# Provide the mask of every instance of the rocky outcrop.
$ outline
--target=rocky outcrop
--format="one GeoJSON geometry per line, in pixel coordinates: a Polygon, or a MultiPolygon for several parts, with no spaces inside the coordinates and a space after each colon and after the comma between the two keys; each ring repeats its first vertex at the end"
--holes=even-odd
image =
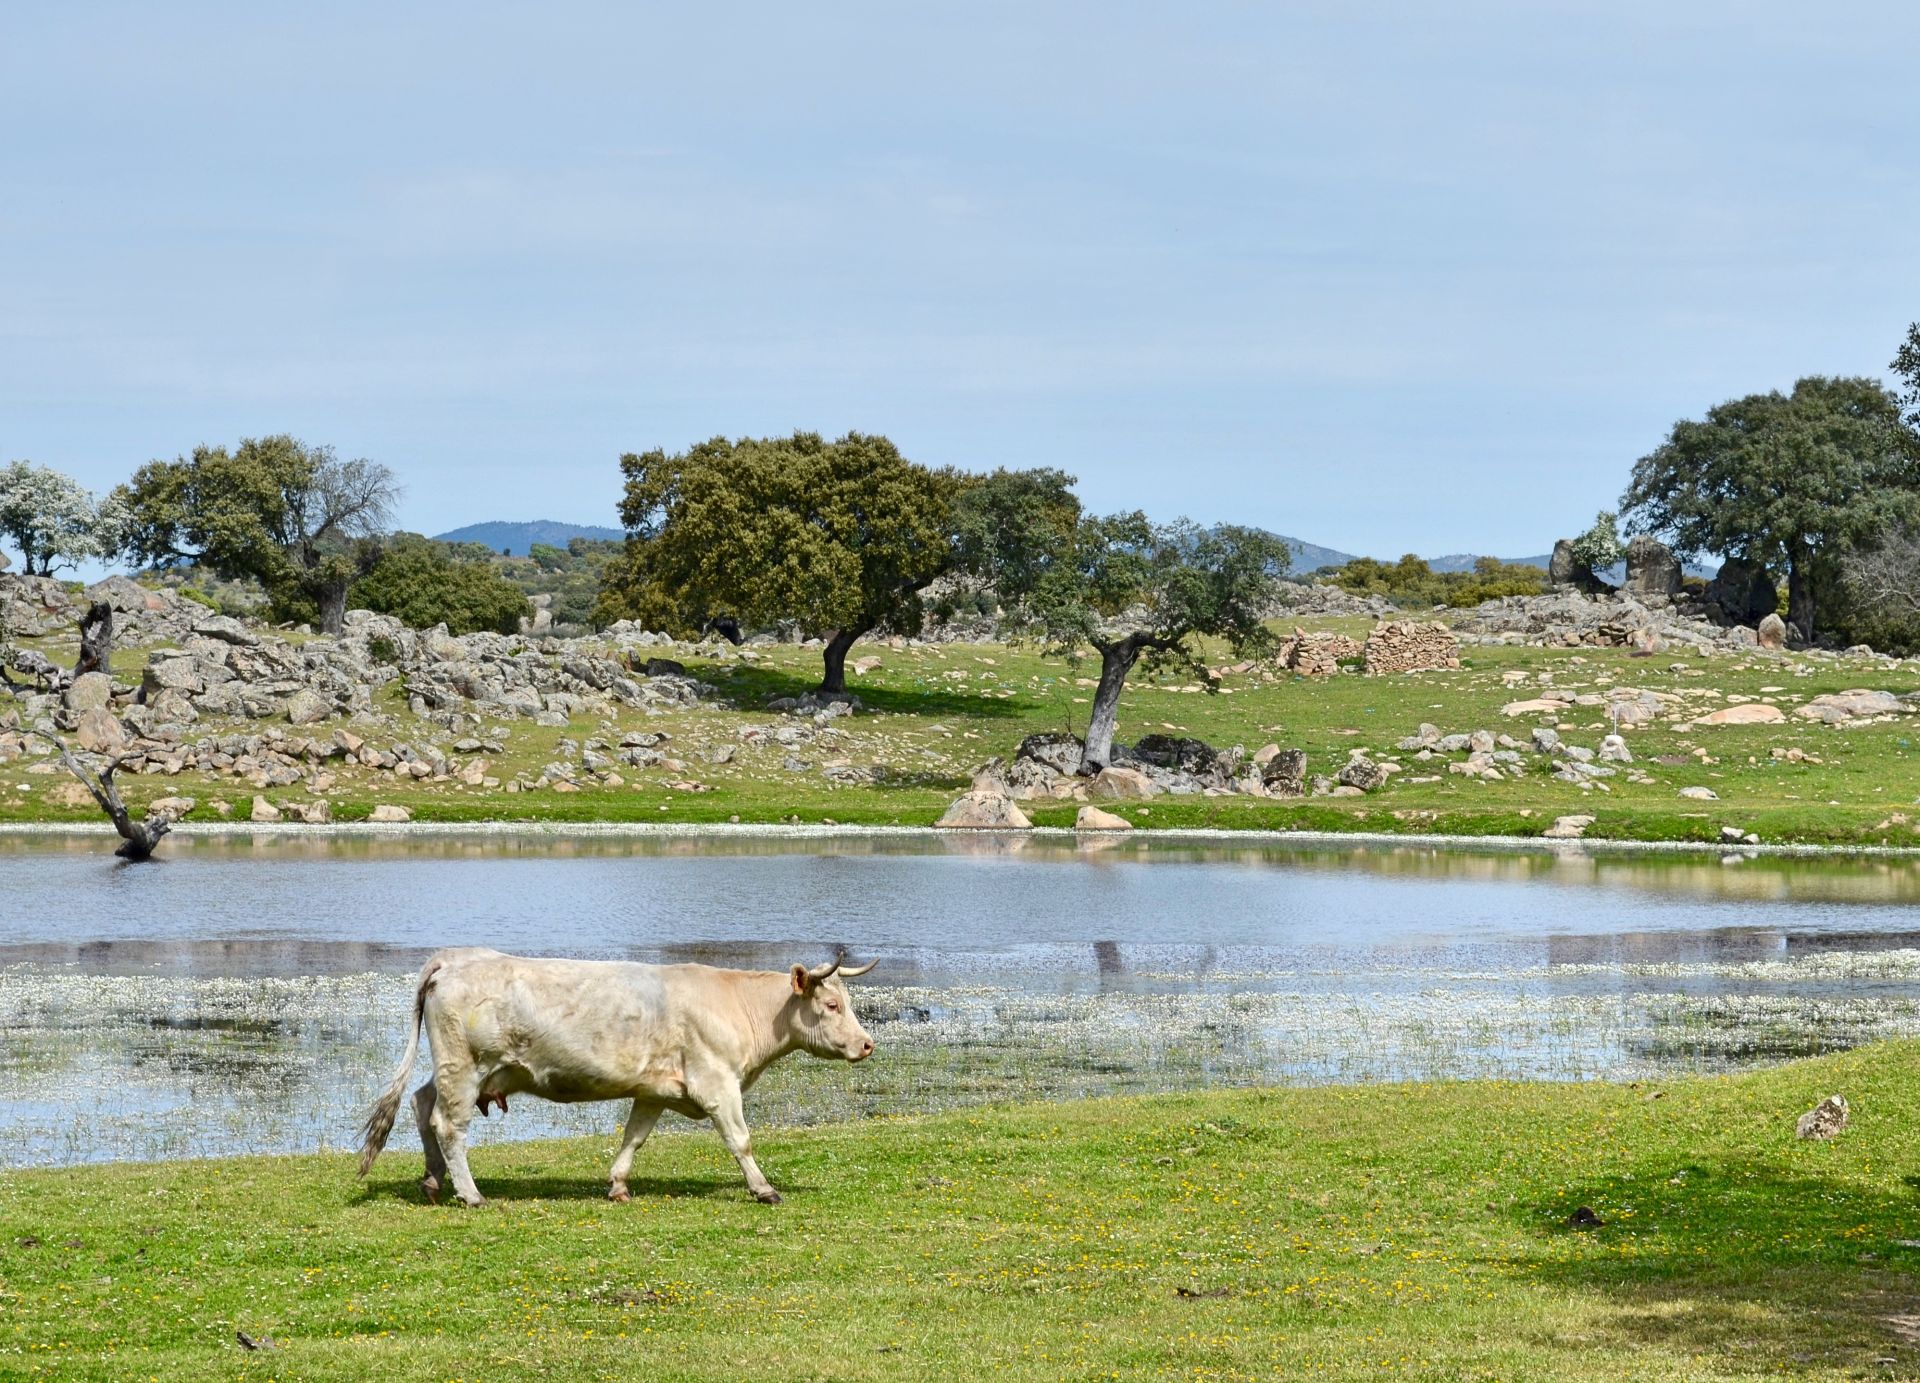
{"type": "Polygon", "coordinates": [[[1368,675],[1374,675],[1455,668],[1459,666],[1458,640],[1444,623],[1402,620],[1382,622],[1369,632],[1363,649],[1364,669],[1368,675]]]}
{"type": "Polygon", "coordinates": [[[1706,588],[1703,607],[1707,618],[1722,625],[1754,626],[1777,609],[1778,601],[1777,589],[1772,578],[1761,564],[1741,559],[1730,559],[1724,563],[1706,588]]]}
{"type": "Polygon", "coordinates": [[[1760,620],[1755,630],[1756,641],[1759,647],[1772,650],[1784,650],[1787,645],[1787,626],[1777,613],[1770,613],[1760,620]]]}
{"type": "Polygon", "coordinates": [[[1676,596],[1682,591],[1683,573],[1681,564],[1667,545],[1649,535],[1641,534],[1631,539],[1627,546],[1625,579],[1621,589],[1635,596],[1676,596]]]}
{"type": "Polygon", "coordinates": [[[1570,587],[1583,586],[1591,581],[1591,574],[1575,559],[1573,539],[1562,538],[1555,541],[1548,565],[1549,581],[1556,587],[1570,587]]]}
{"type": "Polygon", "coordinates": [[[1687,613],[1678,604],[1658,595],[1643,599],[1629,592],[1590,597],[1570,589],[1545,595],[1505,597],[1487,601],[1453,620],[1453,630],[1464,642],[1549,647],[1625,647],[1648,653],[1671,647],[1714,649],[1738,647],[1743,638],[1751,643],[1752,630],[1725,629],[1687,613]]]}

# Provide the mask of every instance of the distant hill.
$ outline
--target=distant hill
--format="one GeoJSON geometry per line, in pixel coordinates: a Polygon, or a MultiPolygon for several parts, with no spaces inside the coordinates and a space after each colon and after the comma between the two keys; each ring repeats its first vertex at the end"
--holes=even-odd
{"type": "MultiPolygon", "coordinates": [[[[1478,558],[1476,554],[1450,554],[1427,559],[1430,569],[1437,573],[1464,572],[1471,571],[1478,558]]],[[[1541,554],[1537,556],[1497,559],[1504,565],[1526,565],[1546,568],[1550,561],[1550,554],[1541,554]]]]}
{"type": "Polygon", "coordinates": [[[480,543],[497,552],[526,557],[534,542],[562,548],[574,537],[602,540],[619,540],[625,536],[622,530],[610,527],[572,524],[548,520],[525,522],[496,521],[473,524],[434,536],[440,541],[480,543]]]}

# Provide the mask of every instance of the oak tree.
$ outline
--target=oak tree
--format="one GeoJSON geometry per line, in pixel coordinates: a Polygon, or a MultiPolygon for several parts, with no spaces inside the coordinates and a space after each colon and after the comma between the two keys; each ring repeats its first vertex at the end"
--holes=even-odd
{"type": "Polygon", "coordinates": [[[1815,635],[1817,570],[1850,547],[1920,513],[1920,451],[1901,422],[1899,401],[1875,379],[1816,377],[1800,379],[1789,394],[1774,391],[1731,400],[1710,409],[1704,419],[1678,421],[1663,444],[1637,462],[1621,506],[1632,531],[1664,535],[1684,555],[1712,552],[1788,572],[1788,622],[1803,641],[1815,635]]]}

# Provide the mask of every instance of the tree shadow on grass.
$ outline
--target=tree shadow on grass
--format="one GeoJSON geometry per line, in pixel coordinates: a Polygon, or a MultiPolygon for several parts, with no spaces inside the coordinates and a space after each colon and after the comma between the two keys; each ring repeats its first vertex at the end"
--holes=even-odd
{"type": "Polygon", "coordinates": [[[1578,1296],[1599,1293],[1608,1303],[1590,1329],[1607,1345],[1706,1355],[1743,1367],[1772,1370],[1869,1368],[1890,1356],[1909,1366],[1920,1362],[1916,1274],[1920,1274],[1920,1250],[1902,1243],[1920,1241],[1920,1210],[1912,1186],[1875,1190],[1810,1176],[1791,1176],[1764,1162],[1678,1163],[1640,1175],[1599,1178],[1569,1189],[1562,1198],[1517,1208],[1516,1215],[1539,1244],[1538,1254],[1509,1264],[1518,1276],[1578,1296]],[[1602,1223],[1579,1228],[1571,1219],[1584,1206],[1602,1223]]]}
{"type": "MultiPolygon", "coordinates": [[[[1009,699],[968,694],[948,689],[900,689],[871,684],[856,685],[851,678],[849,688],[869,709],[890,714],[1015,719],[1033,710],[1018,695],[1009,699]]],[[[771,667],[738,665],[740,670],[730,676],[720,667],[698,669],[696,674],[720,687],[723,696],[738,710],[759,712],[770,698],[795,697],[817,690],[818,679],[771,667]]]]}

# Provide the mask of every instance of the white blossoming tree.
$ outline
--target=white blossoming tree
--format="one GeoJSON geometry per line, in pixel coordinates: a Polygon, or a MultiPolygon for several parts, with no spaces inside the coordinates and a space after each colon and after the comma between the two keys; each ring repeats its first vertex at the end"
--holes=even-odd
{"type": "Polygon", "coordinates": [[[107,555],[117,547],[118,506],[99,504],[79,482],[53,469],[21,460],[0,467],[0,539],[21,553],[23,574],[45,576],[90,557],[107,555]]]}

